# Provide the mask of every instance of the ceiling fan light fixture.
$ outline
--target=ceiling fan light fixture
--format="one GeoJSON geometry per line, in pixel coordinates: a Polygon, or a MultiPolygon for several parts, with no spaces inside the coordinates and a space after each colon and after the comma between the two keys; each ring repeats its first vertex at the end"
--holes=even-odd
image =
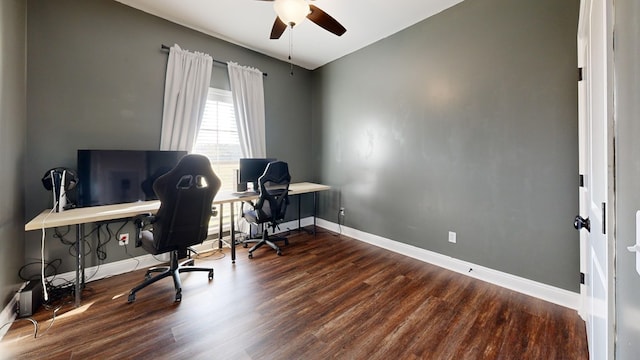
{"type": "Polygon", "coordinates": [[[311,10],[307,1],[303,0],[274,0],[274,9],[277,15],[281,21],[288,25],[292,27],[304,20],[311,10]]]}

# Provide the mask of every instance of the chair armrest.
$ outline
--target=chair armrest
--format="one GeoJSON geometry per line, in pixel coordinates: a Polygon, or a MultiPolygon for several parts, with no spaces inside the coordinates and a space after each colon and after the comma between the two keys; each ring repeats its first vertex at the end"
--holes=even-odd
{"type": "Polygon", "coordinates": [[[136,234],[135,247],[141,247],[141,231],[150,226],[156,222],[156,216],[149,214],[139,214],[133,218],[133,222],[136,228],[136,234]]]}
{"type": "Polygon", "coordinates": [[[255,205],[253,201],[247,200],[246,201],[242,201],[241,203],[240,216],[243,217],[244,217],[244,207],[245,203],[251,206],[252,209],[255,209],[255,205]]]}
{"type": "Polygon", "coordinates": [[[148,213],[144,214],[142,214],[136,215],[133,219],[133,221],[136,227],[142,229],[152,224],[156,221],[156,216],[152,214],[148,213]]]}

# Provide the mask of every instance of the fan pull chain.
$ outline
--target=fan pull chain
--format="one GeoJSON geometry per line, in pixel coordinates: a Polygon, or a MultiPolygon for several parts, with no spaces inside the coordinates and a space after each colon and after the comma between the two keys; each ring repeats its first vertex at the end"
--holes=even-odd
{"type": "Polygon", "coordinates": [[[290,76],[292,76],[294,75],[293,70],[293,65],[291,60],[292,58],[293,39],[292,41],[293,33],[293,26],[291,26],[289,33],[289,53],[288,58],[290,65],[290,76]]]}

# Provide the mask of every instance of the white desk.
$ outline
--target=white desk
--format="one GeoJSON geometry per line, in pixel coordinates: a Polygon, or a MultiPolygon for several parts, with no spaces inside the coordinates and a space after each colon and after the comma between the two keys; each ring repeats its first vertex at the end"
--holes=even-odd
{"type": "MultiPolygon", "coordinates": [[[[70,225],[76,225],[76,240],[75,245],[76,261],[75,305],[80,306],[81,292],[84,285],[84,240],[84,225],[90,223],[135,217],[137,215],[147,213],[155,213],[160,205],[160,200],[139,202],[78,208],[56,213],[49,209],[42,212],[25,225],[25,231],[37,230],[70,225]]],[[[223,204],[230,204],[231,218],[231,257],[234,264],[236,259],[235,242],[234,209],[233,203],[240,201],[248,201],[257,199],[259,195],[238,196],[228,192],[219,192],[214,199],[213,205],[220,205],[219,215],[222,220],[223,204]]],[[[317,192],[329,190],[330,186],[306,182],[290,184],[289,195],[298,195],[309,193],[314,193],[314,229],[315,227],[315,217],[317,209],[317,192]]],[[[300,228],[300,197],[298,196],[298,220],[300,228]]],[[[222,235],[222,221],[220,221],[219,240],[222,235]]]]}

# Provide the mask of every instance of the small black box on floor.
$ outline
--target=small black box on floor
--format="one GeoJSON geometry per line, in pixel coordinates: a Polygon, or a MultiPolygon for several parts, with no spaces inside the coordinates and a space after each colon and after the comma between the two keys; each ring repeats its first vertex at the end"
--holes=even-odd
{"type": "Polygon", "coordinates": [[[30,316],[34,314],[42,304],[43,294],[43,290],[42,283],[38,280],[36,281],[31,281],[20,291],[18,304],[17,315],[19,318],[30,316]]]}

